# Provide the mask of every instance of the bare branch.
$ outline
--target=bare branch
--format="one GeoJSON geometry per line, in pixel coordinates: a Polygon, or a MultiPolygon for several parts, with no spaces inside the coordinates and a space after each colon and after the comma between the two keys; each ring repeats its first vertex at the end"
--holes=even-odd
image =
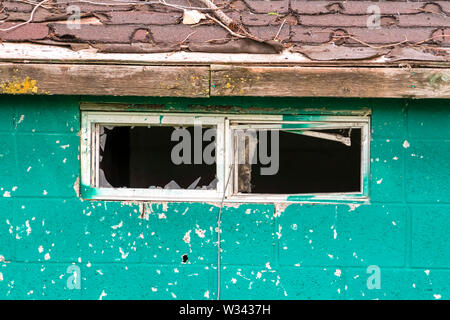
{"type": "Polygon", "coordinates": [[[215,16],[224,24],[228,27],[231,28],[234,22],[230,17],[229,17],[212,2],[213,1],[207,0],[197,0],[199,1],[205,5],[210,9],[213,10],[215,16]]]}

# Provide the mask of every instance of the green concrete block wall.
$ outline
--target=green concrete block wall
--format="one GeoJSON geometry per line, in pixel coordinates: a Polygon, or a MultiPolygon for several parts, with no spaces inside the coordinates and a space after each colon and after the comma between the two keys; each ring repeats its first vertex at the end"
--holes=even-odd
{"type": "Polygon", "coordinates": [[[80,173],[79,148],[80,111],[79,102],[84,101],[164,104],[167,110],[203,112],[215,106],[231,111],[292,114],[311,112],[315,113],[366,108],[372,109],[370,204],[296,204],[276,209],[273,204],[244,204],[223,209],[222,238],[221,299],[450,299],[450,102],[446,100],[418,100],[227,98],[201,99],[14,96],[0,96],[0,299],[217,299],[217,203],[137,203],[80,200],[75,192],[80,173]],[[372,264],[380,268],[381,288],[369,288],[367,268],[372,264]],[[69,288],[70,266],[80,267],[81,289],[69,288]],[[188,255],[188,262],[182,263],[183,255],[188,255]]]}

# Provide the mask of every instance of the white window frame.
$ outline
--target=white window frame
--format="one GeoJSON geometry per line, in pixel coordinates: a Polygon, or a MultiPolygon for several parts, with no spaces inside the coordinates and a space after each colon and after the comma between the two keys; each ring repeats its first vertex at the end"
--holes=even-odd
{"type": "Polygon", "coordinates": [[[116,200],[149,200],[172,201],[182,200],[191,201],[217,201],[223,196],[224,188],[224,163],[220,159],[224,159],[224,124],[222,119],[214,116],[202,116],[191,114],[167,114],[145,113],[115,112],[98,112],[82,111],[82,118],[81,149],[81,172],[82,176],[81,180],[82,190],[89,190],[85,196],[89,199],[116,200]],[[127,188],[106,188],[98,186],[99,168],[99,126],[146,126],[150,125],[167,126],[193,125],[200,124],[207,126],[217,126],[216,149],[216,176],[218,180],[216,190],[161,189],[127,188]]]}
{"type": "Polygon", "coordinates": [[[279,129],[286,125],[305,128],[312,130],[319,128],[324,129],[357,128],[361,129],[361,159],[360,186],[361,188],[359,192],[349,192],[329,193],[275,194],[242,193],[236,192],[237,186],[238,172],[234,152],[227,152],[227,165],[234,163],[231,179],[226,191],[226,199],[230,202],[260,202],[264,203],[271,202],[330,202],[334,203],[345,202],[367,202],[369,198],[370,154],[370,116],[340,116],[318,115],[273,116],[265,116],[241,115],[239,116],[229,116],[225,127],[226,133],[226,150],[233,150],[233,129],[279,129]]]}
{"type": "Polygon", "coordinates": [[[193,201],[208,201],[212,202],[221,201],[225,194],[224,202],[261,202],[265,203],[280,202],[365,202],[369,200],[370,142],[370,116],[298,115],[292,116],[270,115],[242,115],[138,112],[82,111],[81,150],[81,182],[83,198],[102,200],[193,201]],[[288,194],[268,194],[242,193],[236,192],[237,178],[237,164],[234,158],[233,130],[237,128],[256,128],[279,129],[285,125],[304,128],[311,130],[319,128],[325,129],[348,128],[361,128],[361,188],[360,192],[336,193],[288,194]],[[99,126],[120,126],[163,125],[170,126],[193,125],[198,124],[217,126],[216,147],[216,174],[218,181],[216,190],[158,189],[130,188],[103,188],[98,186],[99,166],[99,126]]]}

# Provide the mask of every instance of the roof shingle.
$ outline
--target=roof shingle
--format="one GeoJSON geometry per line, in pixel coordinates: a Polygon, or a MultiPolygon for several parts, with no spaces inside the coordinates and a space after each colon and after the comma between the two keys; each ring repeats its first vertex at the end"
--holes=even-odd
{"type": "MultiPolygon", "coordinates": [[[[238,32],[244,30],[264,41],[278,41],[285,48],[293,49],[310,46],[326,46],[331,43],[339,46],[377,49],[386,48],[393,49],[399,46],[417,47],[423,45],[440,48],[439,52],[449,52],[450,42],[450,1],[394,1],[382,2],[358,0],[348,1],[282,0],[216,0],[215,4],[236,22],[238,32]],[[379,12],[380,25],[372,25],[378,21],[373,15],[379,12]]],[[[152,1],[122,0],[91,0],[87,1],[49,0],[36,10],[32,22],[8,31],[0,31],[0,40],[6,42],[38,42],[66,45],[84,44],[90,46],[101,44],[111,50],[118,48],[118,52],[126,52],[128,47],[130,52],[148,52],[144,48],[160,51],[186,50],[218,52],[222,49],[229,52],[254,52],[258,46],[248,46],[248,42],[239,41],[226,29],[209,19],[203,20],[197,25],[182,25],[183,7],[204,8],[203,4],[195,0],[165,0],[166,5],[152,1]],[[80,10],[80,25],[74,27],[74,6],[80,10]],[[144,46],[137,46],[133,43],[148,43],[144,46]],[[223,44],[227,42],[231,42],[227,47],[223,44]]],[[[0,29],[4,30],[28,20],[34,7],[30,2],[38,4],[37,0],[21,1],[6,0],[0,3],[0,29]]],[[[352,59],[351,51],[345,51],[347,59],[352,59]]],[[[260,45],[261,53],[267,53],[266,47],[260,45]]]]}

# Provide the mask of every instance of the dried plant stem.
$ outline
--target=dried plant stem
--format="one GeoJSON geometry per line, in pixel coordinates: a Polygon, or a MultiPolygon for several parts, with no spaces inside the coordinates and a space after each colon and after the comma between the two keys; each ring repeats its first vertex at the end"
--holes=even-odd
{"type": "Polygon", "coordinates": [[[227,26],[223,23],[217,19],[213,17],[208,14],[205,14],[205,16],[212,20],[221,26],[228,31],[231,35],[241,38],[246,38],[248,37],[237,33],[236,33],[233,31],[227,26]]]}
{"type": "Polygon", "coordinates": [[[50,0],[44,0],[35,5],[35,6],[31,12],[30,17],[27,21],[18,24],[4,29],[0,29],[0,31],[4,32],[13,30],[29,23],[33,20],[34,16],[36,10],[46,2],[50,0]]]}

